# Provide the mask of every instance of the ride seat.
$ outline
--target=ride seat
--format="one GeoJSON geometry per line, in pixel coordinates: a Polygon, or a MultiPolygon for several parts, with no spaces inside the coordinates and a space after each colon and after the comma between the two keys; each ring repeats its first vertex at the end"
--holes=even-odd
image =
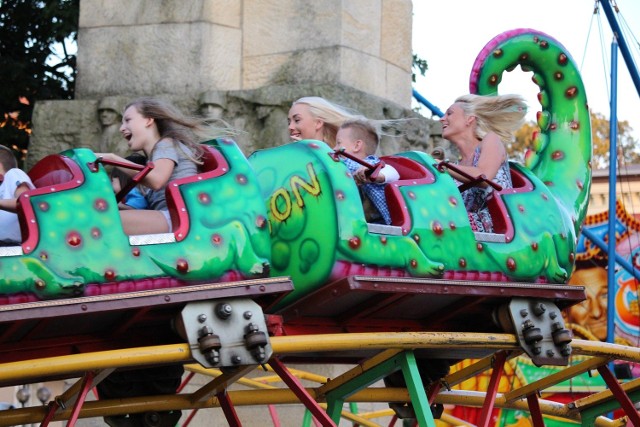
{"type": "Polygon", "coordinates": [[[191,183],[214,178],[220,176],[229,171],[229,166],[223,155],[213,147],[208,145],[203,144],[204,151],[202,159],[203,164],[199,166],[199,173],[195,175],[174,180],[168,183],[166,190],[166,200],[172,223],[173,233],[176,241],[182,241],[186,236],[189,229],[189,217],[183,197],[180,188],[183,185],[187,185],[191,183]]]}
{"type": "Polygon", "coordinates": [[[513,224],[503,200],[503,195],[519,192],[531,191],[534,187],[531,183],[521,172],[514,168],[510,167],[511,178],[513,187],[493,192],[487,200],[487,206],[492,219],[494,229],[492,233],[475,233],[477,241],[509,242],[513,239],[514,231],[513,224]]]}
{"type": "Polygon", "coordinates": [[[78,187],[84,183],[84,176],[78,164],[70,158],[60,154],[53,154],[45,157],[36,163],[27,173],[34,185],[35,189],[24,192],[17,200],[17,211],[22,237],[22,248],[25,254],[31,252],[36,246],[39,239],[38,226],[30,197],[67,190],[78,187]]]}
{"type": "MultiPolygon", "coordinates": [[[[68,183],[77,177],[82,175],[76,163],[67,157],[55,154],[47,156],[34,165],[28,174],[36,188],[50,187],[68,183]]],[[[49,191],[56,191],[52,188],[49,188],[49,191]]]]}
{"type": "Polygon", "coordinates": [[[398,172],[400,177],[398,181],[385,185],[385,195],[393,226],[409,230],[411,226],[411,220],[403,197],[399,190],[400,186],[411,186],[419,184],[429,184],[434,182],[435,178],[431,172],[424,166],[416,161],[406,157],[394,156],[386,156],[382,158],[385,163],[395,168],[398,172]]]}

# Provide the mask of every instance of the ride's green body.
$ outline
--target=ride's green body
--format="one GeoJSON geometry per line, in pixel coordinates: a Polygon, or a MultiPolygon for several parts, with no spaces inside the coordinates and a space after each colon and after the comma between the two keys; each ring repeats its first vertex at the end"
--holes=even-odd
{"type": "Polygon", "coordinates": [[[219,155],[218,167],[179,184],[173,197],[180,199],[172,215],[181,219],[170,243],[133,243],[123,231],[120,216],[109,178],[103,166],[92,168],[96,155],[88,149],[71,149],[58,156],[75,164],[74,178],[65,182],[44,186],[21,197],[23,227],[29,230],[17,254],[0,250],[0,287],[2,294],[15,296],[2,302],[17,301],[23,293],[43,299],[112,292],[127,292],[139,285],[154,287],[153,280],[172,280],[177,285],[265,276],[291,276],[295,288],[279,305],[283,306],[343,276],[358,274],[385,276],[440,277],[456,279],[564,283],[572,272],[579,228],[586,213],[591,177],[591,132],[585,91],[574,61],[557,41],[534,30],[515,30],[495,37],[479,55],[472,72],[471,92],[495,94],[503,71],[512,69],[518,64],[533,71],[541,92],[542,111],[537,122],[541,128],[525,166],[511,164],[515,188],[497,192],[492,210],[497,232],[490,236],[473,233],[460,192],[452,177],[428,154],[412,151],[382,158],[401,172],[401,180],[388,185],[386,193],[393,220],[392,226],[372,229],[366,221],[360,193],[345,164],[329,155],[333,152],[324,142],[307,140],[255,152],[247,159],[231,140],[215,140],[207,144],[219,155]]]}
{"type": "Polygon", "coordinates": [[[269,214],[272,244],[272,275],[291,275],[295,284],[295,291],[287,297],[283,305],[311,292],[328,282],[350,274],[405,275],[420,277],[441,277],[474,280],[499,280],[565,283],[573,269],[578,231],[586,212],[591,179],[591,131],[585,91],[575,63],[561,45],[552,38],[533,30],[516,30],[500,35],[490,42],[475,61],[471,90],[480,94],[495,94],[503,71],[512,69],[518,64],[535,73],[535,81],[540,87],[543,110],[538,120],[541,131],[535,139],[532,154],[527,155],[526,166],[511,163],[511,169],[522,177],[514,187],[497,193],[502,205],[502,242],[483,238],[473,232],[458,188],[448,173],[439,171],[433,158],[422,152],[403,152],[385,159],[393,164],[393,157],[406,157],[423,166],[425,179],[405,179],[389,185],[397,186],[398,199],[386,198],[391,208],[406,212],[406,217],[387,232],[372,232],[368,230],[359,192],[345,165],[329,156],[331,149],[320,141],[303,141],[256,152],[249,159],[258,176],[269,214]]]}
{"type": "MultiPolygon", "coordinates": [[[[79,148],[66,151],[60,154],[78,165],[79,172],[71,183],[65,184],[74,188],[60,190],[62,184],[43,187],[44,194],[25,196],[22,203],[30,204],[33,210],[36,230],[22,247],[24,254],[0,257],[0,286],[4,294],[31,293],[42,299],[83,295],[89,285],[106,285],[123,282],[121,291],[133,290],[132,281],[169,278],[177,282],[192,283],[216,280],[226,275],[237,279],[265,275],[270,257],[270,244],[265,212],[255,177],[246,159],[232,141],[216,140],[209,144],[219,151],[231,167],[213,179],[204,179],[178,186],[188,218],[189,225],[186,235],[177,237],[174,242],[155,244],[130,244],[129,237],[123,231],[117,204],[109,176],[102,165],[94,172],[89,165],[97,159],[91,150],[79,148]]],[[[91,293],[101,293],[99,287],[93,286],[91,293]]]]}

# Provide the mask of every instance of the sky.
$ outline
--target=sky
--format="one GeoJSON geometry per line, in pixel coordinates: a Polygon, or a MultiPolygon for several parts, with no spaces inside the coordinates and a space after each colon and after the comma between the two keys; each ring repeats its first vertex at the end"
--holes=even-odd
{"type": "MultiPolygon", "coordinates": [[[[481,50],[492,38],[508,30],[519,28],[531,28],[550,35],[564,45],[580,69],[591,110],[610,118],[611,78],[611,47],[613,35],[601,5],[599,14],[594,15],[595,0],[538,0],[531,2],[516,0],[451,0],[439,1],[413,0],[413,53],[428,62],[428,69],[424,77],[419,75],[413,87],[430,102],[444,112],[456,97],[469,92],[469,77],[473,63],[481,50]]],[[[633,130],[633,135],[640,143],[640,96],[634,85],[621,53],[618,53],[617,114],[619,121],[628,121],[633,130]]],[[[619,10],[618,20],[630,51],[635,59],[636,68],[640,68],[639,44],[640,36],[640,0],[615,0],[619,10]]],[[[503,80],[499,87],[499,93],[518,93],[525,97],[529,107],[528,120],[534,121],[536,112],[541,109],[537,100],[538,87],[531,81],[531,73],[523,73],[519,66],[512,72],[503,74],[503,80]]]]}

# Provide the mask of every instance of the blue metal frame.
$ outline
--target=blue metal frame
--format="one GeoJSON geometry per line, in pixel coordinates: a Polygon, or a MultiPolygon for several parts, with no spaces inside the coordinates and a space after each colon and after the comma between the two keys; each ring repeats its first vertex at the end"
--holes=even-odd
{"type": "MultiPolygon", "coordinates": [[[[640,97],[640,77],[623,34],[614,13],[610,0],[599,0],[614,36],[611,47],[611,83],[610,118],[610,130],[609,139],[610,143],[609,186],[609,202],[608,245],[607,249],[608,259],[608,298],[607,321],[607,342],[613,343],[615,339],[614,309],[615,305],[615,266],[616,262],[624,268],[638,280],[638,271],[619,257],[615,250],[616,241],[615,236],[616,187],[617,165],[617,80],[618,62],[617,55],[619,49],[624,59],[637,92],[640,97]]],[[[595,244],[599,243],[582,230],[595,244]]]]}
{"type": "Polygon", "coordinates": [[[618,45],[614,38],[611,48],[611,79],[610,124],[610,130],[609,135],[610,147],[609,152],[610,156],[609,173],[609,209],[608,232],[609,239],[607,252],[608,256],[608,260],[607,283],[608,287],[607,308],[607,342],[611,343],[615,342],[615,326],[614,322],[615,302],[615,265],[616,247],[615,228],[616,218],[615,214],[616,210],[616,193],[617,159],[616,155],[617,149],[617,83],[617,49],[618,45]]]}
{"type": "Polygon", "coordinates": [[[439,117],[443,117],[444,113],[436,106],[430,102],[424,97],[419,93],[418,93],[416,89],[412,89],[412,93],[414,98],[420,103],[428,108],[433,114],[438,116],[439,117]]]}
{"type": "Polygon", "coordinates": [[[603,10],[615,37],[630,74],[639,96],[640,96],[640,75],[631,55],[631,54],[625,39],[615,16],[609,0],[599,0],[599,2],[602,6],[603,10]]]}

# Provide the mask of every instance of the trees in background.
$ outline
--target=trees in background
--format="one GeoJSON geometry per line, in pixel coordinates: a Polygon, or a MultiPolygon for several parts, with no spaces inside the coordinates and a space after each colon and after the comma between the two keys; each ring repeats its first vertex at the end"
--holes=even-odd
{"type": "MultiPolygon", "coordinates": [[[[609,167],[609,155],[610,147],[609,142],[610,122],[603,114],[591,112],[593,147],[593,155],[594,159],[593,163],[594,169],[603,169],[609,167]]],[[[632,134],[633,130],[627,121],[619,121],[617,130],[618,136],[618,146],[617,151],[618,163],[627,164],[640,163],[640,153],[637,140],[635,140],[632,134]]]]}
{"type": "Polygon", "coordinates": [[[0,144],[13,148],[18,159],[22,160],[27,150],[34,102],[38,100],[73,99],[76,70],[76,56],[75,51],[79,12],[79,0],[0,0],[0,80],[3,86],[0,92],[0,144]]]}
{"type": "MultiPolygon", "coordinates": [[[[14,148],[19,159],[23,158],[28,146],[34,102],[38,100],[73,99],[76,70],[76,47],[80,0],[0,0],[0,79],[3,87],[0,93],[0,144],[14,148]]],[[[609,163],[609,123],[602,113],[591,113],[594,148],[594,168],[607,168],[609,163]]],[[[621,121],[618,126],[619,144],[619,158],[628,163],[640,163],[640,153],[637,140],[633,138],[632,129],[627,121],[621,121]]],[[[537,129],[535,122],[528,122],[516,134],[516,141],[509,145],[508,150],[514,160],[522,160],[526,149],[531,143],[533,131],[537,129]]],[[[412,79],[415,83],[417,75],[425,76],[428,62],[414,54],[412,58],[412,79]]]]}
{"type": "MultiPolygon", "coordinates": [[[[593,159],[592,163],[594,169],[604,169],[609,167],[609,120],[601,113],[590,112],[591,117],[593,148],[593,159]]],[[[640,148],[638,142],[633,136],[633,129],[627,121],[618,121],[618,162],[627,164],[640,163],[640,148]]],[[[531,146],[534,131],[538,130],[537,125],[533,122],[526,122],[516,133],[516,140],[506,147],[510,157],[514,160],[522,162],[527,148],[531,146]]]]}

